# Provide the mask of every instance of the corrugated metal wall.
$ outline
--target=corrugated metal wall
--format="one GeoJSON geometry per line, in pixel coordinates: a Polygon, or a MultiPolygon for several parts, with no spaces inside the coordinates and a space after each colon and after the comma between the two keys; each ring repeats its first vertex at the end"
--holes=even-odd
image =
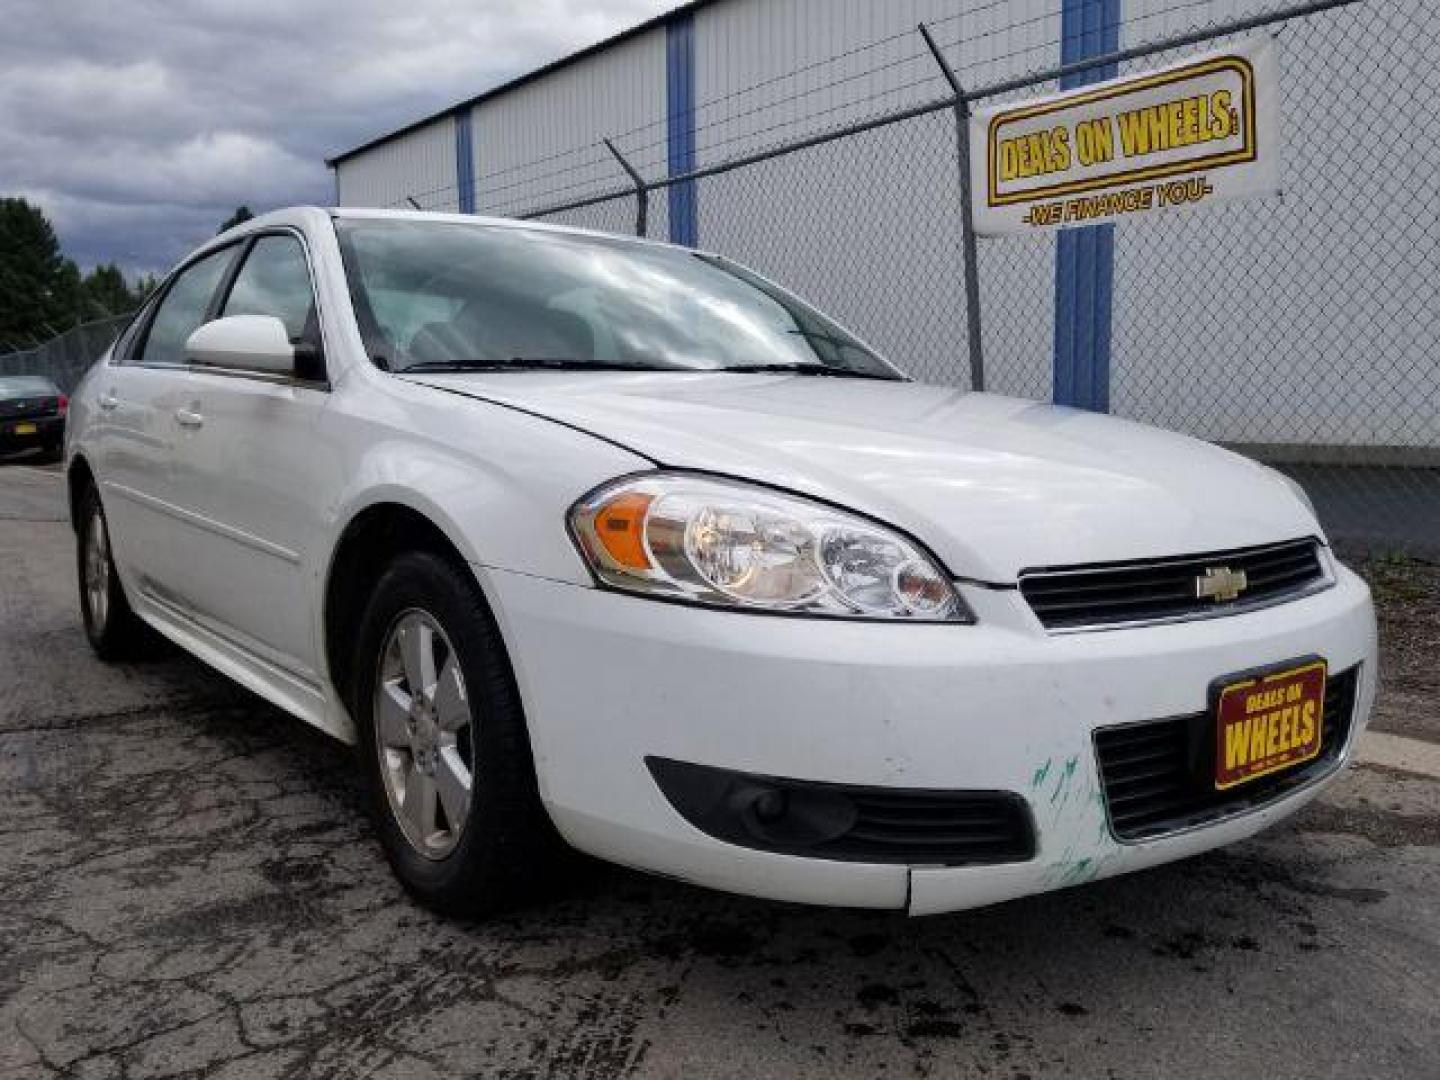
{"type": "Polygon", "coordinates": [[[701,9],[696,15],[697,123],[703,130],[701,163],[778,143],[810,132],[893,111],[947,95],[947,86],[916,32],[921,21],[937,23],[936,34],[951,61],[972,84],[995,81],[1054,60],[1060,0],[1010,0],[999,6],[991,0],[760,0],[731,0],[701,9]]]}
{"type": "Polygon", "coordinates": [[[626,178],[599,140],[608,136],[627,148],[665,137],[665,30],[656,29],[565,67],[539,80],[477,105],[472,114],[478,212],[503,214],[578,197],[592,191],[624,187],[626,178]]]}
{"type": "Polygon", "coordinates": [[[336,169],[339,205],[376,207],[403,206],[407,197],[412,197],[423,206],[433,209],[437,198],[449,197],[453,209],[457,176],[453,119],[446,116],[339,163],[336,169]]]}
{"type": "MultiPolygon", "coordinates": [[[[1433,155],[1396,153],[1396,132],[1410,148],[1440,144],[1440,115],[1420,86],[1435,67],[1437,13],[1432,0],[1384,0],[1371,23],[1321,37],[1321,27],[1350,25],[1355,16],[1298,23],[1279,33],[1283,197],[1170,213],[1116,227],[1112,411],[1220,441],[1269,444],[1440,446],[1440,414],[1434,407],[1440,360],[1434,333],[1440,229],[1417,227],[1411,210],[1416,192],[1437,190],[1433,155]],[[1395,279],[1398,249],[1416,273],[1406,281],[1395,279]]],[[[1275,8],[1275,0],[1221,0],[1175,13],[1173,0],[1125,0],[1125,45],[1275,8]]]]}
{"type": "MultiPolygon", "coordinates": [[[[1368,14],[1354,41],[1325,39],[1338,24],[1329,16],[1288,25],[1280,36],[1285,197],[1122,222],[1115,229],[1111,344],[1106,353],[1112,411],[1224,441],[1436,446],[1440,424],[1433,402],[1440,364],[1430,331],[1440,232],[1403,221],[1412,192],[1434,189],[1428,158],[1364,148],[1364,131],[1326,129],[1326,118],[1351,116],[1355,104],[1387,132],[1413,131],[1415,145],[1440,145],[1437,114],[1419,88],[1434,69],[1436,10],[1427,0],[1388,0],[1368,14]],[[1384,286],[1402,243],[1417,275],[1403,290],[1384,286]],[[1405,33],[1411,23],[1431,28],[1425,36],[1405,33]]],[[[685,34],[659,26],[476,105],[471,115],[476,211],[511,215],[626,186],[626,178],[599,140],[610,136],[646,178],[674,170],[677,151],[702,166],[945,95],[947,88],[914,28],[926,20],[967,86],[982,86],[1057,63],[1064,0],[724,0],[679,17],[685,34]],[[666,122],[681,61],[693,133],[666,122]]],[[[700,180],[691,199],[697,244],[735,256],[813,299],[922,379],[965,383],[966,372],[953,117],[940,112],[700,180]]],[[[1047,234],[984,241],[979,248],[988,388],[1041,399],[1050,397],[1056,321],[1056,240],[1047,234]]],[[[337,177],[341,204],[459,208],[454,118],[447,117],[340,163],[337,177]]],[[[1122,48],[1284,5],[1287,0],[1119,0],[1122,48]]],[[[633,229],[634,202],[621,200],[548,218],[613,231],[633,229]]],[[[676,201],[657,191],[650,208],[650,236],[672,236],[667,214],[676,201]]],[[[1053,85],[1028,88],[1010,98],[1046,93],[1053,85]]]]}
{"type": "MultiPolygon", "coordinates": [[[[699,241],[770,274],[829,311],[906,369],[928,380],[962,382],[968,373],[962,271],[958,253],[961,230],[953,114],[946,110],[702,182],[698,195],[699,241]]],[[[696,16],[698,157],[705,164],[948,95],[947,85],[917,31],[917,23],[934,21],[936,37],[963,78],[974,86],[1054,62],[1060,0],[1015,0],[1000,7],[986,0],[958,4],[953,0],[734,0],[700,10],[696,16]]],[[[1026,308],[1022,332],[993,338],[995,389],[1031,394],[1048,385],[1053,290],[1031,262],[990,265],[983,284],[994,301],[1026,308]]],[[[1053,238],[1029,242],[1037,258],[1048,258],[1053,238]]]]}
{"type": "MultiPolygon", "coordinates": [[[[937,382],[962,379],[965,317],[959,260],[960,210],[954,175],[956,147],[952,114],[940,113],[694,184],[696,242],[749,263],[826,308],[910,371],[937,382]]],[[[706,164],[947,94],[947,86],[916,31],[920,21],[935,22],[937,38],[968,83],[990,82],[1055,62],[1060,0],[726,0],[693,13],[694,163],[706,164]]],[[[475,211],[505,215],[625,186],[625,177],[599,139],[610,136],[645,177],[664,177],[670,170],[665,27],[659,27],[476,105],[471,113],[475,211]]],[[[1024,241],[1028,257],[987,264],[984,292],[1006,306],[1005,331],[986,344],[995,354],[995,389],[1038,396],[1048,393],[1052,290],[1048,271],[1035,272],[1035,262],[1052,257],[1053,237],[1024,241]]],[[[427,209],[458,209],[456,172],[435,163],[454,159],[453,120],[447,119],[340,164],[341,204],[404,206],[408,194],[427,209]]],[[[561,214],[547,220],[629,232],[634,210],[628,200],[561,214]]],[[[650,200],[650,236],[670,237],[666,192],[650,200]]]]}

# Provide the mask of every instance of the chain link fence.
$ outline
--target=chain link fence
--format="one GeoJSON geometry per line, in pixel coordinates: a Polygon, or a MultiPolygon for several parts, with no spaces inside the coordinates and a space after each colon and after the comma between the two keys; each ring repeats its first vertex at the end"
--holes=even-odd
{"type": "MultiPolygon", "coordinates": [[[[1122,75],[1148,71],[1258,32],[1276,35],[1279,45],[1283,196],[1125,220],[1115,225],[1109,409],[1114,413],[1225,444],[1291,473],[1309,490],[1332,537],[1345,546],[1440,556],[1440,222],[1427,211],[1440,161],[1440,17],[1429,0],[1290,5],[1264,0],[1130,0],[1114,63],[1122,75]]],[[[1056,233],[979,240],[979,308],[969,311],[964,286],[956,101],[917,34],[896,60],[890,38],[885,66],[907,72],[908,105],[888,113],[847,108],[829,130],[775,128],[774,140],[726,138],[740,153],[710,161],[686,176],[642,180],[639,195],[623,161],[606,176],[599,157],[584,184],[560,176],[547,191],[509,192],[504,206],[480,209],[619,233],[636,233],[640,198],[646,200],[645,234],[665,239],[669,189],[682,182],[694,186],[701,246],[733,257],[798,290],[923,381],[971,387],[965,340],[971,319],[981,320],[985,390],[1042,400],[1051,398],[1055,343],[1056,233]]],[[[966,101],[1002,102],[1056,91],[1059,19],[1055,13],[1005,21],[1004,4],[980,3],[989,20],[938,43],[960,79],[966,101]]],[[[663,172],[664,164],[641,155],[639,175],[663,172]]]]}
{"type": "Polygon", "coordinates": [[[897,359],[913,376],[929,382],[955,382],[965,363],[966,319],[962,262],[957,256],[961,227],[960,203],[955,188],[957,164],[953,115],[942,110],[877,128],[696,181],[696,196],[701,244],[756,268],[842,320],[882,354],[897,359]],[[800,230],[835,239],[834,246],[797,242],[800,230]],[[945,178],[947,182],[915,186],[916,177],[945,178]],[[907,198],[891,200],[880,194],[906,188],[907,198]],[[909,227],[915,219],[927,223],[922,231],[909,227]]]}
{"type": "Polygon", "coordinates": [[[1289,472],[1306,486],[1338,540],[1371,549],[1440,554],[1440,351],[1435,330],[1440,301],[1440,223],[1422,210],[1440,172],[1440,15],[1429,0],[1374,1],[1279,26],[1283,193],[1280,198],[1222,204],[1208,211],[1137,220],[1115,230],[1115,306],[1111,405],[1114,412],[1224,443],[1289,472]]]}
{"type": "MultiPolygon", "coordinates": [[[[1343,543],[1440,556],[1440,220],[1428,211],[1440,164],[1440,14],[1432,0],[1376,0],[1298,5],[1284,0],[1124,0],[1118,54],[1092,58],[1096,73],[1138,74],[1261,32],[1276,36],[1279,47],[1282,196],[1124,220],[1115,225],[1108,407],[1113,413],[1216,441],[1288,471],[1309,489],[1332,536],[1343,543]]],[[[1057,233],[979,240],[977,301],[966,299],[957,98],[919,32],[909,29],[706,102],[698,169],[667,177],[664,129],[653,124],[509,171],[473,199],[479,210],[610,232],[669,237],[669,207],[681,184],[693,190],[700,244],[752,266],[817,302],[920,380],[973,389],[966,337],[978,321],[985,390],[1040,400],[1051,398],[1055,333],[1057,233]]],[[[1059,89],[1062,22],[1057,5],[977,0],[931,21],[937,48],[959,78],[965,105],[1033,98],[1059,89]]],[[[123,325],[125,317],[79,326],[33,351],[0,357],[0,372],[42,372],[69,391],[123,325]]],[[[459,190],[445,186],[403,200],[426,209],[458,209],[459,190]]]]}
{"type": "Polygon", "coordinates": [[[129,321],[129,314],[79,324],[30,350],[0,354],[0,376],[30,374],[48,376],[65,394],[70,394],[90,367],[106,350],[129,321]]]}

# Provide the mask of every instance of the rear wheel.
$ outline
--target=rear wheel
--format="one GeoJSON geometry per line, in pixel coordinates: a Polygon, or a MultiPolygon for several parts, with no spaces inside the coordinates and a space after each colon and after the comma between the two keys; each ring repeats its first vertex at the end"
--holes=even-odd
{"type": "Polygon", "coordinates": [[[352,697],[361,759],[382,843],[392,867],[408,889],[426,904],[451,914],[482,915],[531,897],[549,880],[562,846],[540,803],[525,723],[507,657],[493,621],[474,581],[444,558],[426,551],[400,555],[382,576],[363,615],[352,697]]]}
{"type": "Polygon", "coordinates": [[[156,641],[153,632],[134,615],[115,569],[107,523],[97,490],[92,483],[81,496],[77,542],[77,571],[82,617],[87,638],[98,657],[107,661],[138,658],[151,652],[156,641]]]}

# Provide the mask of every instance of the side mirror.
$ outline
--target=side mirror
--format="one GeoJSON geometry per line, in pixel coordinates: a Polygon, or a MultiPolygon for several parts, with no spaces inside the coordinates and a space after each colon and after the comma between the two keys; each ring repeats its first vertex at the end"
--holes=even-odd
{"type": "Polygon", "coordinates": [[[236,315],[217,319],[202,325],[191,334],[186,343],[185,354],[188,361],[194,364],[293,376],[296,366],[296,349],[290,342],[285,326],[281,320],[272,316],[250,315],[236,315]]]}

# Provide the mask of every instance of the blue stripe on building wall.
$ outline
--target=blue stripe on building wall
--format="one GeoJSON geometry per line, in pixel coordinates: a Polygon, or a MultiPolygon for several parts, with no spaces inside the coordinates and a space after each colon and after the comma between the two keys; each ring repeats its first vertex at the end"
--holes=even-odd
{"type": "Polygon", "coordinates": [[[476,204],[475,193],[472,118],[471,110],[467,108],[454,113],[457,177],[458,209],[460,213],[474,214],[476,204]]]}
{"type": "MultiPolygon", "coordinates": [[[[695,169],[694,19],[686,13],[666,25],[667,158],[668,176],[684,174],[695,169]]],[[[668,187],[669,237],[671,242],[693,247],[698,244],[698,224],[695,181],[689,180],[668,187]]]]}
{"type": "MultiPolygon", "coordinates": [[[[1057,237],[1054,342],[1053,396],[1054,402],[1103,412],[1109,410],[1110,370],[1114,259],[1114,224],[1062,230],[1057,237]]],[[[1068,63],[1118,50],[1121,0],[1062,0],[1061,63],[1068,63]]],[[[1114,64],[1099,66],[1062,79],[1062,90],[1113,77],[1117,72],[1114,64]]]]}

